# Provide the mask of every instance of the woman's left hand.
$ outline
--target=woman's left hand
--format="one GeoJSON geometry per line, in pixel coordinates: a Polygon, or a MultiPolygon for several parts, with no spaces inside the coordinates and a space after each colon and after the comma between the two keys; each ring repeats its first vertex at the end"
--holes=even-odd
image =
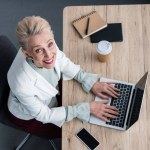
{"type": "Polygon", "coordinates": [[[119,95],[119,93],[118,93],[120,90],[112,86],[112,84],[116,84],[113,82],[99,82],[97,81],[93,86],[91,90],[92,90],[93,93],[97,96],[101,97],[103,99],[109,99],[107,98],[112,97],[117,98],[119,95]]]}

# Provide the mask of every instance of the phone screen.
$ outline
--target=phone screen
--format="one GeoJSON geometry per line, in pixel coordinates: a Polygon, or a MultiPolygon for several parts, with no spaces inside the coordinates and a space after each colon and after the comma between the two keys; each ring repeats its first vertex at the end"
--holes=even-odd
{"type": "Polygon", "coordinates": [[[90,150],[94,150],[99,144],[99,143],[88,131],[83,128],[84,129],[82,129],[77,133],[77,137],[83,141],[83,143],[87,145],[87,146],[90,150]]]}

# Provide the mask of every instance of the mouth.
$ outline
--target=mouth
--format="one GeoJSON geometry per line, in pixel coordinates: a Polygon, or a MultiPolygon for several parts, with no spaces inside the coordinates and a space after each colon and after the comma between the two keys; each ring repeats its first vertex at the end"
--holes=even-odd
{"type": "Polygon", "coordinates": [[[53,64],[54,61],[54,57],[53,57],[50,59],[44,60],[43,62],[47,64],[53,64]]]}

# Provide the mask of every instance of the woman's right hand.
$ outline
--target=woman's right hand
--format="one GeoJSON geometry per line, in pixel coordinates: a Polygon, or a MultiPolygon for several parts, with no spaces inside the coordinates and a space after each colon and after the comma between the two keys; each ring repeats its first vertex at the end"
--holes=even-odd
{"type": "Polygon", "coordinates": [[[98,118],[99,118],[104,121],[106,122],[110,122],[111,121],[107,118],[116,118],[118,114],[118,109],[116,107],[107,105],[107,103],[110,101],[106,100],[101,100],[103,101],[94,101],[90,102],[90,113],[98,118]]]}

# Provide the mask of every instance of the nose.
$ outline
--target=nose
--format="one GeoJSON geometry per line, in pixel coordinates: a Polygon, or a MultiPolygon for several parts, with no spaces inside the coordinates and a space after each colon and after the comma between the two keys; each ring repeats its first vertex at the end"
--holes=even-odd
{"type": "Polygon", "coordinates": [[[51,54],[51,50],[50,52],[49,48],[45,48],[44,54],[44,58],[45,57],[49,58],[51,54]]]}

